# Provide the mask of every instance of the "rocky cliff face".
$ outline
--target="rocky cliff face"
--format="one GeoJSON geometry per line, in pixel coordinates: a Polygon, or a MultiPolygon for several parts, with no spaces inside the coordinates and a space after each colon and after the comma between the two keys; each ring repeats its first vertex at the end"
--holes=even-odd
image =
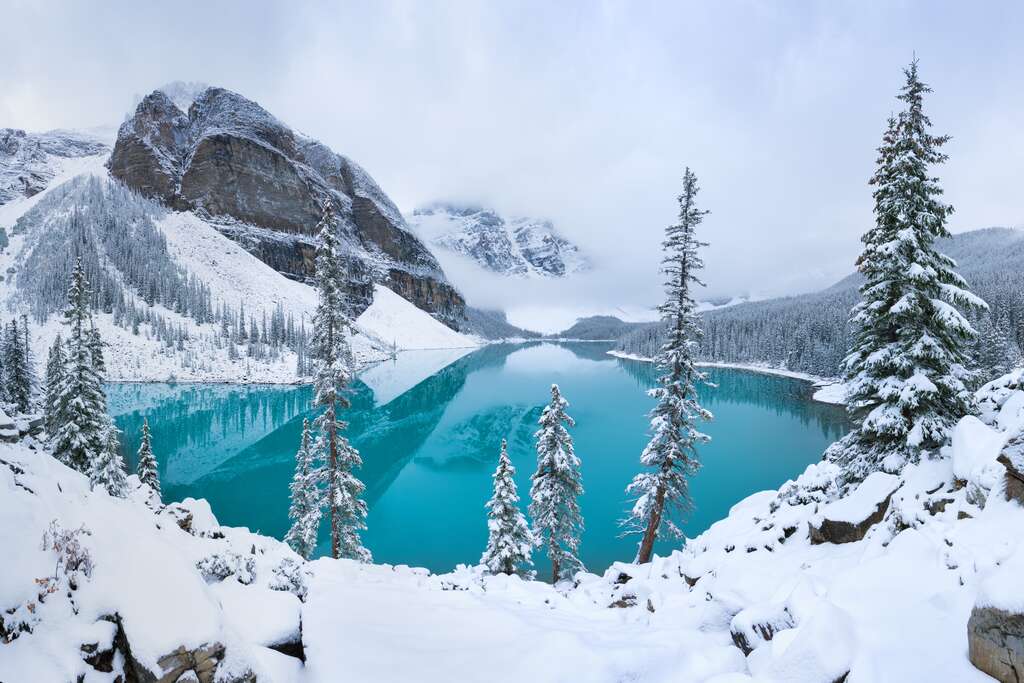
{"type": "Polygon", "coordinates": [[[501,274],[520,277],[563,277],[586,269],[588,264],[578,247],[559,235],[551,222],[527,217],[514,217],[506,219],[493,210],[481,207],[440,203],[415,211],[409,220],[414,230],[432,245],[469,257],[485,269],[501,274]]]}
{"type": "Polygon", "coordinates": [[[62,158],[80,157],[100,154],[109,148],[104,143],[86,134],[70,131],[53,131],[37,134],[18,129],[0,128],[0,205],[18,197],[35,195],[46,187],[56,172],[56,161],[62,158]]]}
{"type": "Polygon", "coordinates": [[[182,108],[189,101],[178,91],[173,99],[160,89],[141,100],[133,116],[123,124],[109,162],[110,173],[147,196],[156,197],[175,209],[196,211],[275,269],[297,280],[313,276],[313,253],[321,203],[325,198],[334,203],[340,222],[341,236],[348,252],[349,291],[356,315],[372,302],[373,282],[381,282],[456,330],[464,319],[464,299],[447,281],[437,261],[416,236],[409,231],[399,211],[363,168],[317,141],[298,134],[255,103],[235,93],[219,88],[198,89],[186,113],[182,108]]]}

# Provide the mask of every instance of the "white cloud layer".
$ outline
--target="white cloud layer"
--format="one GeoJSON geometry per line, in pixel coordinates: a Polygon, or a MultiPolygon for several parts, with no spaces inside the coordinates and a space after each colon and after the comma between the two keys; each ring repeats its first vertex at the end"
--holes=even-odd
{"type": "MultiPolygon", "coordinates": [[[[1024,130],[1021,126],[1024,6],[1016,3],[895,2],[550,3],[410,2],[369,3],[213,2],[140,3],[16,2],[3,10],[0,35],[0,125],[28,128],[83,127],[120,122],[136,97],[174,79],[226,86],[256,100],[285,121],[362,163],[405,212],[437,198],[477,201],[510,213],[547,217],[591,255],[604,277],[585,277],[551,291],[513,287],[524,310],[564,296],[567,309],[649,306],[660,296],[659,247],[663,227],[675,218],[675,199],[684,164],[699,174],[702,204],[712,211],[701,232],[712,245],[707,254],[709,295],[790,293],[824,286],[851,270],[860,235],[871,220],[870,177],[878,141],[902,79],[901,70],[916,50],[924,77],[937,90],[926,103],[939,132],[952,134],[950,161],[940,172],[955,212],[954,230],[1024,223],[1024,130]]],[[[509,304],[501,289],[483,281],[470,298],[489,305],[509,304]]]]}

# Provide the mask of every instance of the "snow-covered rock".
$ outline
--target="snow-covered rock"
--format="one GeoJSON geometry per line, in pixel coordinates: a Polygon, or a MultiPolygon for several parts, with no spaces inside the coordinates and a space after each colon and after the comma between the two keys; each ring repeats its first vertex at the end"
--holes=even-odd
{"type": "Polygon", "coordinates": [[[848,543],[861,540],[871,527],[882,520],[888,508],[891,496],[901,484],[899,477],[881,472],[873,472],[852,492],[845,497],[828,504],[809,521],[809,534],[812,543],[848,543]]]}
{"type": "Polygon", "coordinates": [[[439,203],[415,210],[408,220],[413,230],[432,245],[470,258],[485,269],[501,274],[520,277],[563,277],[588,269],[588,263],[578,247],[559,235],[550,221],[521,217],[506,218],[487,208],[439,203]]]}

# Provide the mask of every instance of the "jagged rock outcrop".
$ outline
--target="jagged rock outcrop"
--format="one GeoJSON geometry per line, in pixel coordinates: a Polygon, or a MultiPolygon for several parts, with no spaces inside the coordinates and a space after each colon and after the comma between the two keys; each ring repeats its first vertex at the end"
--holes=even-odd
{"type": "Polygon", "coordinates": [[[471,258],[484,268],[500,274],[521,277],[562,277],[588,269],[588,264],[578,247],[559,235],[550,221],[522,217],[504,218],[492,209],[443,203],[439,203],[415,210],[409,220],[416,233],[436,246],[471,258]]]}
{"type": "Polygon", "coordinates": [[[0,128],[0,205],[22,196],[30,197],[45,189],[55,174],[54,158],[71,158],[99,154],[108,149],[104,143],[84,133],[58,130],[37,134],[18,129],[0,128]]]}
{"type": "Polygon", "coordinates": [[[312,276],[315,232],[325,198],[334,203],[348,257],[349,292],[356,315],[372,302],[373,282],[381,282],[456,330],[464,319],[464,299],[445,277],[437,261],[417,237],[409,231],[399,211],[364,169],[316,140],[299,135],[254,102],[228,90],[207,87],[198,91],[186,113],[181,96],[173,99],[160,89],[142,99],[132,117],[123,124],[109,162],[110,174],[148,196],[155,197],[175,209],[196,211],[269,265],[292,278],[303,280],[312,276]]]}

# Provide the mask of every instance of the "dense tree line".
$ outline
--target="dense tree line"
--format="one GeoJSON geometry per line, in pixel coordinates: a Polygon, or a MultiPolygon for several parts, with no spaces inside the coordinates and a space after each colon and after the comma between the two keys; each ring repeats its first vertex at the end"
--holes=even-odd
{"type": "Polygon", "coordinates": [[[92,313],[110,313],[114,324],[133,333],[156,339],[166,348],[185,352],[192,335],[204,334],[231,359],[245,357],[261,360],[278,357],[286,349],[298,354],[297,374],[309,376],[308,348],[310,340],[304,324],[277,304],[273,309],[246,309],[245,302],[214,301],[209,286],[173,261],[165,237],[157,223],[167,210],[121,184],[94,177],[78,177],[54,189],[16,223],[14,232],[27,235],[32,247],[13,278],[19,300],[40,324],[62,308],[73,268],[80,261],[91,286],[87,305],[92,313]],[[202,333],[163,311],[169,311],[200,325],[209,325],[211,331],[202,333]]]}
{"type": "MultiPolygon", "coordinates": [[[[699,351],[700,360],[746,363],[761,363],[833,378],[841,374],[841,365],[852,340],[848,313],[858,299],[857,287],[862,279],[851,277],[822,292],[746,303],[703,312],[701,317],[704,336],[699,351]]],[[[957,262],[965,264],[961,272],[975,293],[989,305],[989,311],[960,310],[980,333],[971,346],[971,364],[980,371],[977,382],[995,377],[1020,364],[1021,351],[1024,347],[1024,285],[1020,273],[1024,258],[1024,250],[1011,251],[1013,262],[1000,255],[1009,238],[1011,244],[1024,246],[1024,234],[999,229],[978,231],[937,241],[937,248],[951,253],[957,262]]],[[[649,358],[653,357],[664,342],[662,323],[652,323],[623,335],[616,344],[619,350],[649,358]]]]}

